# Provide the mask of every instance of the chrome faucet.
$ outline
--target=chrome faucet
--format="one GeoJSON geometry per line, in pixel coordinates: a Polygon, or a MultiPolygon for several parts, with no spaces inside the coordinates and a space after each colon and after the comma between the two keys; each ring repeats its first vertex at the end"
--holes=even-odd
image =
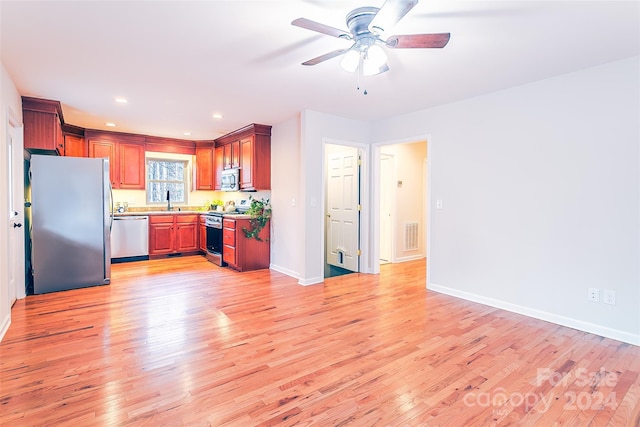
{"type": "Polygon", "coordinates": [[[170,192],[171,191],[167,190],[167,194],[166,198],[167,202],[167,211],[171,211],[170,196],[170,192]]]}

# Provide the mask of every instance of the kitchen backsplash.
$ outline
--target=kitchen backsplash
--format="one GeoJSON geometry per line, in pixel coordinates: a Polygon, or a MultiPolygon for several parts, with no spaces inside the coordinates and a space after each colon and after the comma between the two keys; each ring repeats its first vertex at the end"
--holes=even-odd
{"type": "MultiPolygon", "coordinates": [[[[225,203],[232,200],[235,201],[242,199],[247,199],[251,196],[257,199],[270,198],[270,191],[244,192],[201,191],[188,192],[188,198],[187,203],[183,204],[172,202],[172,207],[179,208],[183,210],[206,210],[213,200],[221,200],[225,203]]],[[[128,210],[132,212],[154,210],[161,210],[166,209],[166,204],[157,204],[147,205],[146,200],[146,191],[142,190],[127,190],[113,189],[114,204],[120,203],[122,206],[126,202],[128,205],[128,210]]]]}

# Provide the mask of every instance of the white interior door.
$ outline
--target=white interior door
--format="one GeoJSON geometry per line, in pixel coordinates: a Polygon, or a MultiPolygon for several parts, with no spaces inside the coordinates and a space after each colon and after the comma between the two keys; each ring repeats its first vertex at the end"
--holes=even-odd
{"type": "Polygon", "coordinates": [[[393,191],[394,185],[393,162],[394,158],[390,155],[382,154],[380,160],[380,263],[387,263],[392,262],[393,256],[392,250],[394,241],[393,234],[393,215],[394,193],[393,191]]]}
{"type": "Polygon", "coordinates": [[[358,271],[359,229],[359,178],[358,149],[354,147],[344,147],[339,151],[328,154],[327,175],[327,213],[328,221],[326,255],[328,264],[356,272],[358,271]]]}

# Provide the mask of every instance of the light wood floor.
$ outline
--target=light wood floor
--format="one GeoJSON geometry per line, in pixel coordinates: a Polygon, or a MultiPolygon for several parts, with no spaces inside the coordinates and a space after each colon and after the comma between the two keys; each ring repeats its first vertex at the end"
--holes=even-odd
{"type": "Polygon", "coordinates": [[[31,297],[17,302],[12,311],[13,322],[0,346],[0,424],[9,426],[52,425],[89,426],[117,425],[180,426],[230,425],[413,426],[480,426],[501,425],[638,426],[640,422],[640,348],[425,290],[424,262],[384,265],[380,276],[355,274],[328,279],[324,285],[300,287],[293,278],[267,270],[239,273],[217,267],[198,256],[114,265],[112,285],[31,297]]]}

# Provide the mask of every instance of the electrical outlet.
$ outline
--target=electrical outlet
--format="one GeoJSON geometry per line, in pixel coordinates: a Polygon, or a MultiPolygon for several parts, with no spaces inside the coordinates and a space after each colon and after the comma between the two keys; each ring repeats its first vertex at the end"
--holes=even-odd
{"type": "Polygon", "coordinates": [[[603,290],[603,302],[607,304],[615,305],[616,295],[615,291],[613,290],[612,290],[607,289],[603,290]]]}
{"type": "Polygon", "coordinates": [[[595,302],[599,302],[600,298],[600,293],[598,288],[588,288],[588,293],[587,300],[590,301],[595,302]]]}

